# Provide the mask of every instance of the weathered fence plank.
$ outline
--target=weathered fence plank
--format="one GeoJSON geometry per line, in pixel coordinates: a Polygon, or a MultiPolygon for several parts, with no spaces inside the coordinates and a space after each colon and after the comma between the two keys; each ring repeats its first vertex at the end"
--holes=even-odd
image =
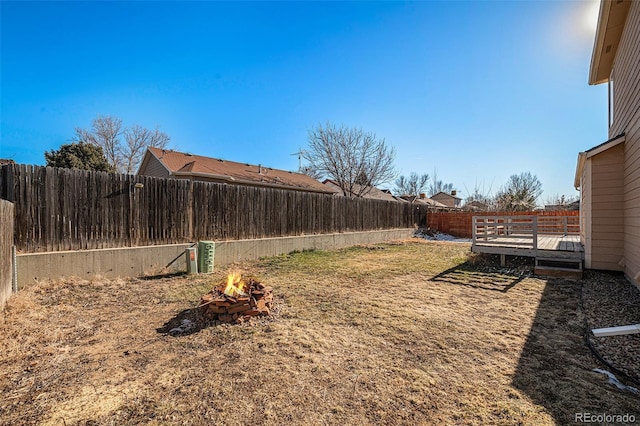
{"type": "Polygon", "coordinates": [[[8,201],[0,200],[0,312],[4,307],[12,292],[12,258],[14,211],[14,205],[8,201]]]}
{"type": "Polygon", "coordinates": [[[365,199],[357,199],[273,188],[245,186],[221,183],[196,182],[188,180],[169,179],[24,165],[6,165],[0,171],[0,197],[15,203],[15,244],[20,252],[35,252],[180,243],[201,240],[245,239],[412,227],[424,220],[427,207],[404,203],[365,199]]]}

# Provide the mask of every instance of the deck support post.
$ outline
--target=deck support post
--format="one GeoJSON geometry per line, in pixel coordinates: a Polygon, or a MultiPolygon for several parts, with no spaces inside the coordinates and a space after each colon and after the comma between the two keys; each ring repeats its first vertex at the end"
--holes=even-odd
{"type": "Polygon", "coordinates": [[[506,255],[504,254],[500,254],[500,265],[501,267],[505,267],[506,265],[506,255]]]}

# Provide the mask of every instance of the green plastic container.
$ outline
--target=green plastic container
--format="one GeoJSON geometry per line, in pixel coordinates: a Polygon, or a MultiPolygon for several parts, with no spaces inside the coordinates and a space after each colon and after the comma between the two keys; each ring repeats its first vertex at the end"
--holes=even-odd
{"type": "Polygon", "coordinates": [[[198,271],[201,273],[212,273],[214,270],[215,244],[215,242],[211,241],[200,241],[198,244],[198,271]]]}

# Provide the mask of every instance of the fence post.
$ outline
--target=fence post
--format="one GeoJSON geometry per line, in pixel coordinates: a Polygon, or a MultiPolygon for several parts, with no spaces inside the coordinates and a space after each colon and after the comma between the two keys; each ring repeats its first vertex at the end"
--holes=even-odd
{"type": "Polygon", "coordinates": [[[424,226],[425,228],[429,228],[429,209],[427,208],[425,208],[425,221],[424,226]]]}
{"type": "Polygon", "coordinates": [[[485,241],[488,241],[488,219],[486,215],[483,220],[483,228],[485,239],[485,241]]]}
{"type": "Polygon", "coordinates": [[[567,216],[563,216],[564,232],[564,236],[567,236],[568,234],[568,220],[567,216]]]}
{"type": "Polygon", "coordinates": [[[473,216],[472,219],[472,241],[475,245],[476,239],[476,216],[473,216]]]}
{"type": "Polygon", "coordinates": [[[12,290],[14,293],[18,292],[19,288],[18,287],[17,264],[17,257],[16,246],[12,244],[12,290]]]}
{"type": "Polygon", "coordinates": [[[536,250],[537,250],[538,227],[538,216],[533,216],[533,249],[536,250]]]}

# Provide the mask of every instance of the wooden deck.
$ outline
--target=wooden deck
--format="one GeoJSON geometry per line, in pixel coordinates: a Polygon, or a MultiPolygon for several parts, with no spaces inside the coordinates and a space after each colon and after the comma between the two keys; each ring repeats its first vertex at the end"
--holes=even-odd
{"type": "Polygon", "coordinates": [[[494,238],[486,241],[474,240],[472,248],[473,252],[524,256],[551,258],[556,257],[560,259],[582,259],[584,250],[578,236],[572,235],[537,235],[537,248],[533,247],[531,238],[494,238]]]}
{"type": "Polygon", "coordinates": [[[581,269],[584,258],[584,250],[579,238],[579,217],[507,216],[494,216],[490,217],[476,216],[473,219],[473,237],[472,252],[533,257],[535,257],[537,267],[540,262],[563,262],[575,264],[581,269]]]}

